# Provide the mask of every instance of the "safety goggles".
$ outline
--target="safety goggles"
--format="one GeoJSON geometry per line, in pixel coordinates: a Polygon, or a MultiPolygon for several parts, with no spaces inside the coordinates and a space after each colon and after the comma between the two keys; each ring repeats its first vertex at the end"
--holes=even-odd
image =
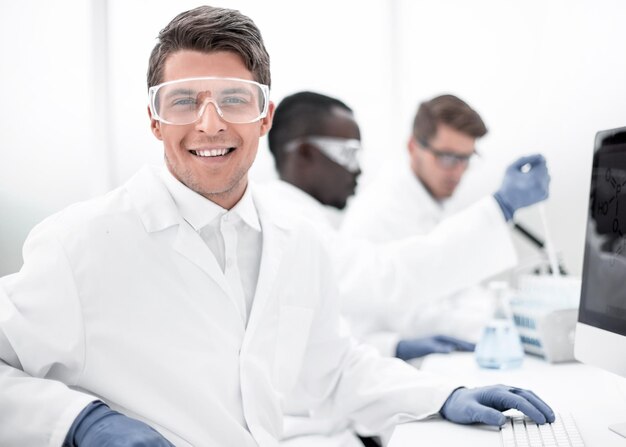
{"type": "Polygon", "coordinates": [[[463,154],[458,154],[454,152],[450,151],[436,149],[432,147],[424,140],[419,139],[418,142],[424,150],[426,150],[433,154],[440,167],[446,169],[453,169],[460,165],[464,167],[468,165],[470,160],[474,155],[479,156],[478,152],[474,149],[472,153],[467,155],[463,154]]]}
{"type": "Polygon", "coordinates": [[[334,162],[340,165],[353,174],[360,170],[359,156],[362,148],[360,140],[354,139],[347,139],[334,137],[318,136],[308,136],[294,140],[287,144],[286,149],[288,151],[295,150],[301,143],[308,143],[316,147],[326,156],[334,162]]]}
{"type": "Polygon", "coordinates": [[[209,77],[200,77],[182,79],[165,82],[149,88],[149,104],[153,118],[163,123],[178,125],[184,125],[196,122],[203,114],[209,104],[213,104],[220,117],[225,121],[235,124],[240,124],[256,122],[267,115],[269,100],[269,87],[265,85],[252,81],[235,78],[209,77]]]}

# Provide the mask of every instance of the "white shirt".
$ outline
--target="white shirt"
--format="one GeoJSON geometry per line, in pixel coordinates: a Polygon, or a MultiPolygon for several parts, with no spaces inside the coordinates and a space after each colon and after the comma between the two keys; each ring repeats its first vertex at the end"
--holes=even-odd
{"type": "Polygon", "coordinates": [[[261,228],[257,212],[248,187],[241,199],[231,210],[227,210],[188,188],[173,176],[166,168],[160,172],[163,181],[184,218],[202,238],[214,255],[230,287],[230,294],[239,309],[244,321],[248,320],[258,279],[262,241],[261,228]]]}

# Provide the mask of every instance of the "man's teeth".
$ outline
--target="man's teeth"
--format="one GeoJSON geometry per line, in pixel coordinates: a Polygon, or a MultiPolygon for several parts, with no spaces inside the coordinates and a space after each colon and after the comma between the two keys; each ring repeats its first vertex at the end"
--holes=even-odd
{"type": "Polygon", "coordinates": [[[192,151],[195,155],[205,157],[209,157],[222,156],[229,152],[230,149],[226,148],[221,149],[199,150],[192,151]]]}

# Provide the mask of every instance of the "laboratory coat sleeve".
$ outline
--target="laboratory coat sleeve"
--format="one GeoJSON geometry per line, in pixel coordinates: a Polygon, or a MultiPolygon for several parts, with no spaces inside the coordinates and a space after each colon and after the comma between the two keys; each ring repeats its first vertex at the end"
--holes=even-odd
{"type": "Polygon", "coordinates": [[[299,380],[286,400],[286,414],[301,414],[308,409],[313,417],[328,418],[332,420],[349,420],[372,433],[378,433],[397,424],[436,415],[451,392],[460,385],[444,378],[422,372],[397,359],[381,357],[373,348],[358,344],[351,336],[347,326],[343,324],[339,314],[338,292],[330,264],[321,261],[322,274],[320,278],[322,300],[316,310],[307,347],[304,356],[299,380]]]}
{"type": "Polygon", "coordinates": [[[95,397],[71,388],[81,371],[84,361],[84,335],[81,318],[81,311],[70,266],[61,246],[53,234],[40,226],[30,234],[23,251],[25,263],[20,272],[0,279],[0,446],[60,446],[76,416],[88,403],[94,401],[95,397]]]}
{"type": "Polygon", "coordinates": [[[373,331],[362,334],[359,331],[358,325],[353,322],[351,328],[354,336],[359,338],[360,341],[375,348],[382,356],[389,357],[395,357],[397,345],[401,338],[400,331],[384,330],[373,331]]]}
{"type": "Polygon", "coordinates": [[[374,244],[368,241],[345,238],[335,244],[338,248],[333,259],[340,279],[340,287],[344,310],[351,320],[362,317],[369,318],[378,311],[383,315],[389,306],[403,307],[409,315],[433,300],[476,284],[515,265],[517,258],[508,227],[494,198],[488,197],[443,221],[430,233],[383,244],[374,244]]]}

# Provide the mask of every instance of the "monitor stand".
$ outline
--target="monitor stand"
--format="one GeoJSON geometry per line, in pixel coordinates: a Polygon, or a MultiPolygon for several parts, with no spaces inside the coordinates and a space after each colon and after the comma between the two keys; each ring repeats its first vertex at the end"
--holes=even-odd
{"type": "Polygon", "coordinates": [[[622,423],[621,423],[610,425],[609,428],[610,430],[620,435],[621,436],[626,438],[626,422],[622,423]]]}

